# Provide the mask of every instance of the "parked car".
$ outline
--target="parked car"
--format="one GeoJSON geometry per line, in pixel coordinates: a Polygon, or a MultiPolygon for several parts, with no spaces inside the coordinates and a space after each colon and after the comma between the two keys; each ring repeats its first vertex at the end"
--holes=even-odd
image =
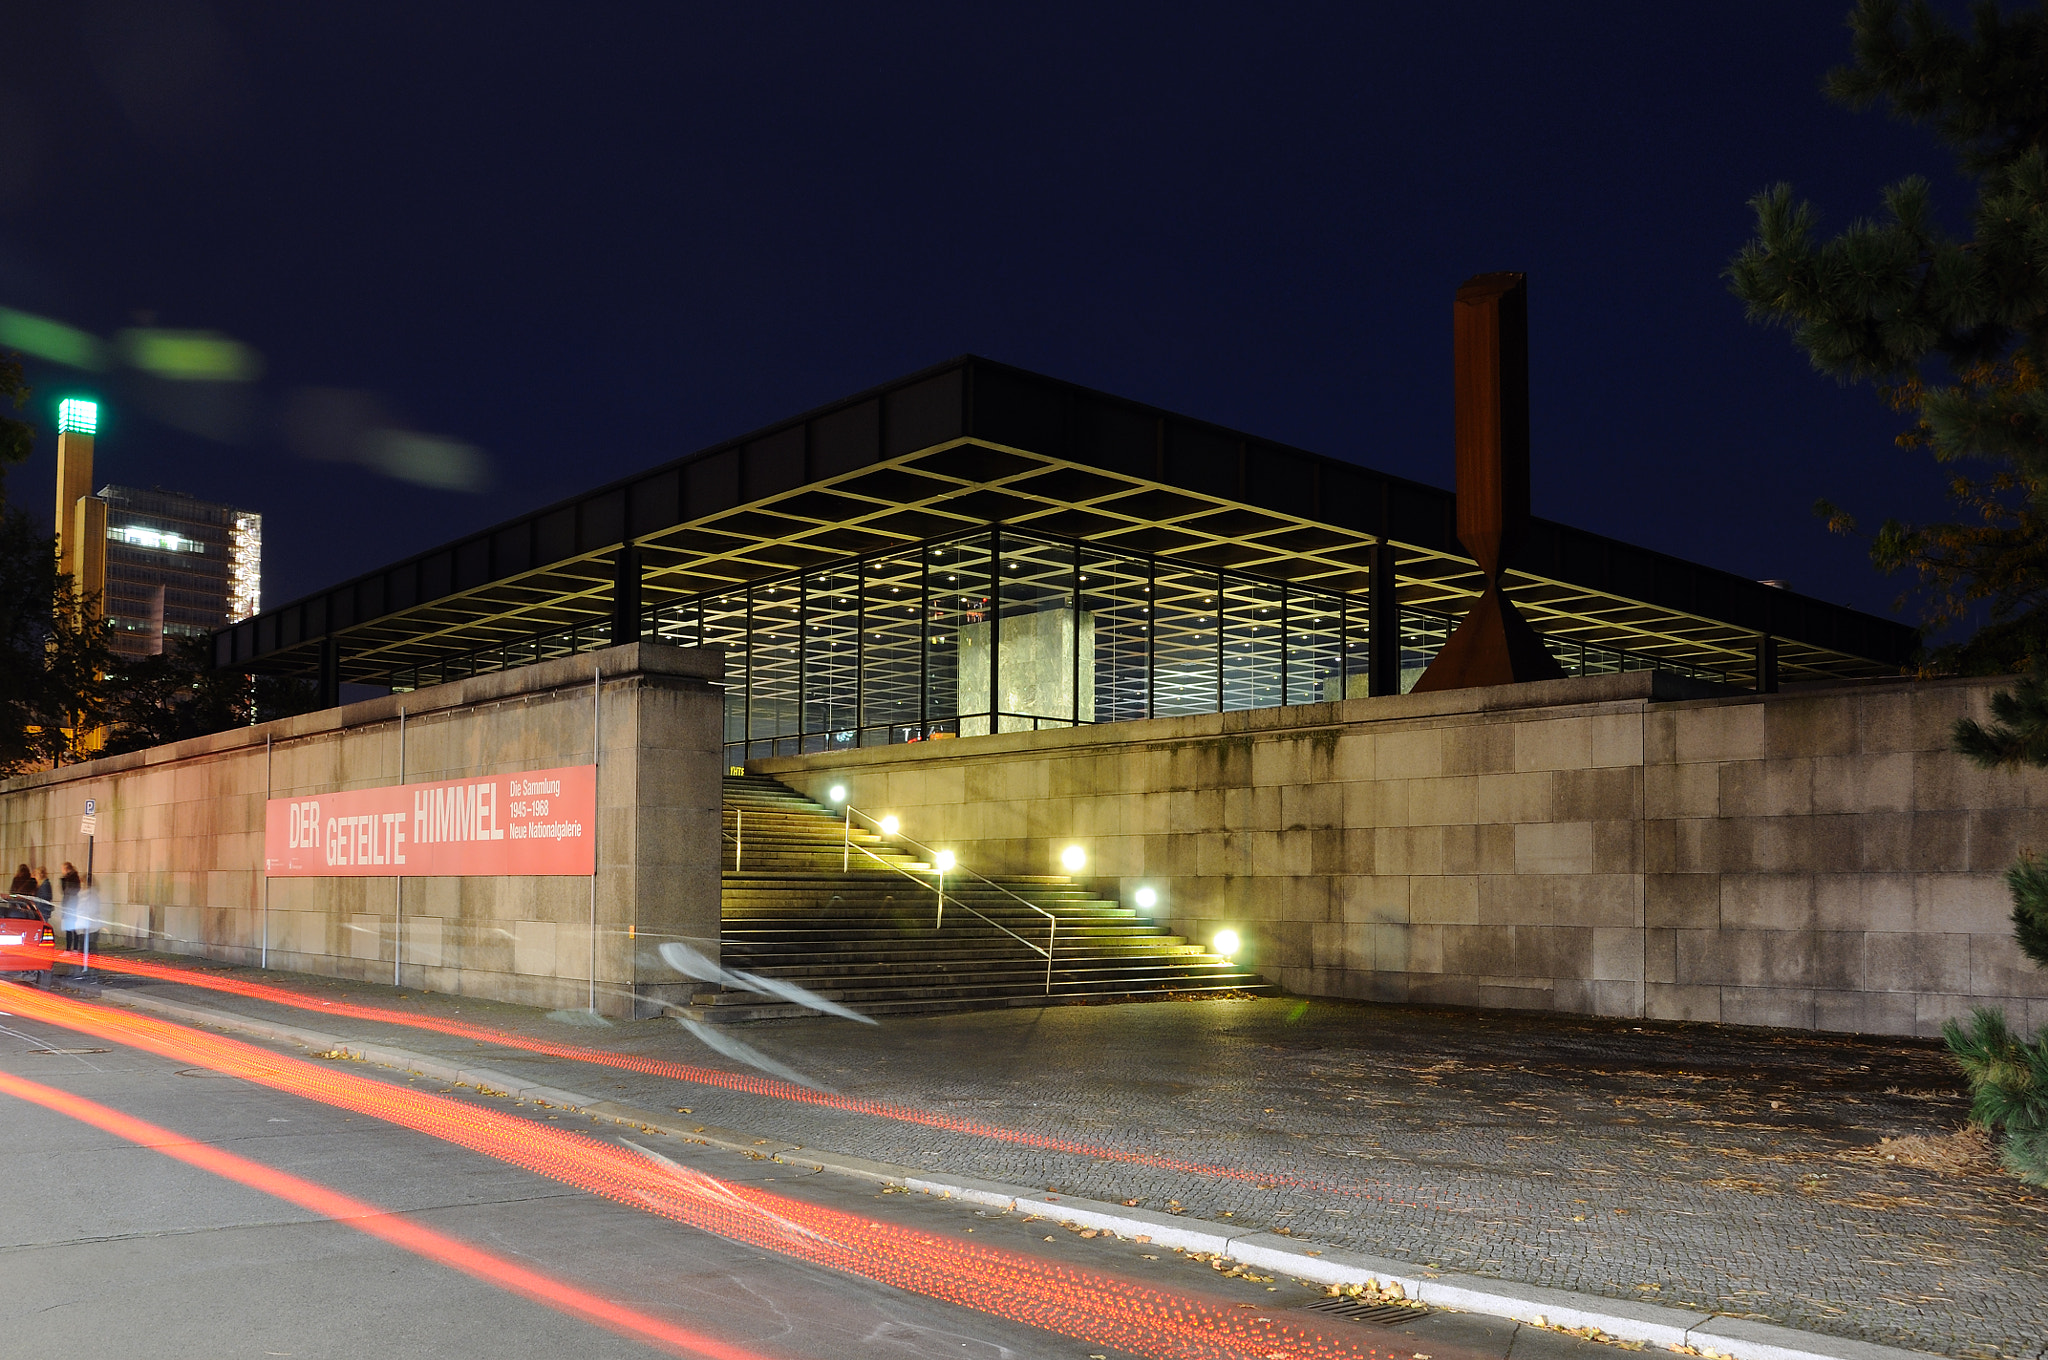
{"type": "Polygon", "coordinates": [[[33,950],[54,948],[56,940],[47,916],[47,904],[35,898],[20,896],[0,897],[0,975],[27,975],[46,983],[50,978],[49,956],[33,950]]]}

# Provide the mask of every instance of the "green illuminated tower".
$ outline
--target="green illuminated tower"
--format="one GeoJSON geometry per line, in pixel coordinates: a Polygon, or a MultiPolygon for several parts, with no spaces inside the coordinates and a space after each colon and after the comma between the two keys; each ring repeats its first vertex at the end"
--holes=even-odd
{"type": "Polygon", "coordinates": [[[96,614],[105,584],[106,556],[106,505],[92,493],[94,443],[98,416],[97,402],[70,397],[59,404],[55,524],[60,572],[71,575],[84,607],[96,614]]]}

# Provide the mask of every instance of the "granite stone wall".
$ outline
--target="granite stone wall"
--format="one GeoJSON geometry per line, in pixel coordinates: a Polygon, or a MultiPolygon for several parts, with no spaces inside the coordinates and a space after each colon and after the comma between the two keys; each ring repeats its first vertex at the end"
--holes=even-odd
{"type": "Polygon", "coordinates": [[[681,936],[715,951],[719,930],[719,802],[722,652],[641,644],[573,657],[0,782],[0,856],[7,866],[87,862],[79,816],[88,797],[98,801],[95,873],[117,938],[226,960],[390,982],[395,961],[404,985],[553,1007],[585,1005],[595,976],[602,1011],[625,1014],[632,995],[687,998],[687,989],[648,946],[681,936]],[[590,763],[598,730],[598,873],[590,877],[264,878],[261,871],[265,798],[590,763]]]}
{"type": "Polygon", "coordinates": [[[2017,1023],[2048,1024],[2048,974],[2034,969],[2013,944],[2002,872],[2022,849],[2048,850],[2048,771],[1981,772],[1947,750],[1955,718],[1986,713],[1996,681],[1900,681],[1770,695],[1728,695],[1664,675],[1635,673],[1448,694],[1413,695],[762,760],[750,764],[815,796],[840,781],[861,809],[898,814],[907,833],[987,872],[1055,872],[1061,847],[1080,842],[1107,893],[1155,887],[1161,919],[1196,940],[1229,925],[1247,939],[1246,958],[1273,980],[1304,994],[1922,1035],[1978,1004],[2003,1005],[2017,1023]]]}

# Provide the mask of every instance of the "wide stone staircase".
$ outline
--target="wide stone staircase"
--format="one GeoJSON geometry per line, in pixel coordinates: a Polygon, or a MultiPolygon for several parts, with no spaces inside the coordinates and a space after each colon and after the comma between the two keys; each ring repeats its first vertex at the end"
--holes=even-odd
{"type": "MultiPolygon", "coordinates": [[[[942,916],[931,865],[874,831],[853,830],[849,851],[843,819],[770,777],[730,774],[724,784],[723,965],[793,983],[866,1014],[885,1014],[1275,991],[1263,979],[1109,901],[1101,900],[1067,875],[1007,876],[988,882],[957,871],[946,877],[942,916]],[[1051,924],[1055,917],[1050,978],[1043,950],[1051,924]]],[[[721,988],[697,993],[691,1013],[714,1022],[811,1014],[752,992],[721,988]]]]}

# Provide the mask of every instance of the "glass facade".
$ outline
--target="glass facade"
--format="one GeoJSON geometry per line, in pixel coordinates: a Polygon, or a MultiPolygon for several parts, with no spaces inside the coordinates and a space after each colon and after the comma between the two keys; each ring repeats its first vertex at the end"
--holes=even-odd
{"type": "MultiPolygon", "coordinates": [[[[641,636],[681,646],[718,645],[726,649],[725,741],[729,760],[1090,724],[1325,702],[1366,695],[1371,636],[1365,598],[1104,548],[1100,545],[996,527],[666,604],[646,613],[641,636]]],[[[589,625],[430,665],[398,677],[401,690],[610,645],[609,626],[589,625]]],[[[1746,684],[1748,679],[1554,638],[1546,640],[1568,675],[1664,668],[1705,679],[1746,684]]],[[[1404,608],[1400,615],[1402,688],[1411,687],[1455,627],[1453,618],[1404,608]]]]}

